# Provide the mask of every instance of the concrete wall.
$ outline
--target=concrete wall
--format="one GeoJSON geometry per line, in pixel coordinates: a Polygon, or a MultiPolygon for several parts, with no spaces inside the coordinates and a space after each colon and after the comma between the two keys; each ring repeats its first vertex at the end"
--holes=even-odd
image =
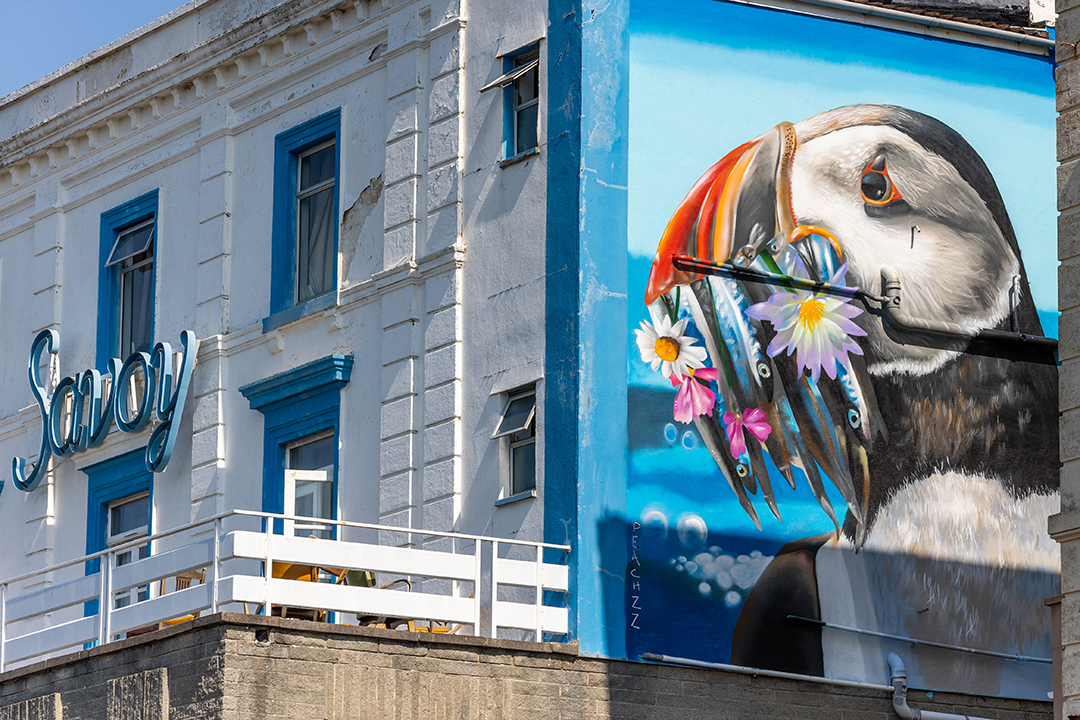
{"type": "Polygon", "coordinates": [[[1075,44],[1080,38],[1080,4],[1072,0],[1059,0],[1057,31],[1058,46],[1057,93],[1058,127],[1057,156],[1060,164],[1058,168],[1058,223],[1060,339],[1059,362],[1060,453],[1061,467],[1061,512],[1049,518],[1050,533],[1061,545],[1061,647],[1062,717],[1080,716],[1080,626],[1076,621],[1080,606],[1080,69],[1075,44]]]}
{"type": "MultiPolygon", "coordinates": [[[[123,718],[131,720],[178,720],[182,718],[362,718],[510,720],[632,718],[700,720],[739,718],[788,718],[882,720],[893,718],[890,695],[883,691],[727,673],[713,670],[591,659],[578,656],[574,646],[418,634],[234,615],[220,615],[82,653],[75,659],[51,661],[0,675],[0,718],[123,718]]],[[[1007,720],[1038,720],[1051,717],[1050,703],[910,691],[908,697],[911,707],[1007,720]]]]}

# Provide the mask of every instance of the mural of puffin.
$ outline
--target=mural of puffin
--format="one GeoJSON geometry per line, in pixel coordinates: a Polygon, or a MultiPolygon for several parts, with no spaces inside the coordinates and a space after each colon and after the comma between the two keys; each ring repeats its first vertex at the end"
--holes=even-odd
{"type": "MultiPolygon", "coordinates": [[[[772,514],[782,519],[765,462],[766,452],[792,488],[799,468],[838,532],[786,545],[759,578],[740,615],[733,638],[732,663],[882,682],[887,640],[827,629],[812,620],[1006,654],[1049,656],[1049,617],[1042,600],[1057,593],[1058,550],[1044,529],[1058,502],[1057,377],[1053,358],[1013,354],[1003,347],[946,334],[903,332],[887,323],[879,303],[850,289],[879,293],[882,268],[890,267],[901,280],[903,310],[914,318],[1042,336],[1013,228],[994,180],[981,158],[957,132],[930,116],[895,106],[859,105],[824,112],[797,124],[783,123],[732,151],[698,180],[673,215],[658,246],[645,295],[655,321],[637,332],[643,358],[654,352],[677,387],[676,417],[694,421],[728,485],[760,529],[757,511],[749,496],[759,492],[772,514]],[[679,257],[770,274],[772,283],[735,273],[714,274],[679,257]],[[841,524],[823,488],[833,482],[847,504],[841,524]],[[785,276],[830,284],[816,290],[781,281],[785,276]]],[[[934,678],[927,687],[1000,688],[1009,674],[1037,682],[1049,666],[903,644],[916,677],[934,678]]]]}

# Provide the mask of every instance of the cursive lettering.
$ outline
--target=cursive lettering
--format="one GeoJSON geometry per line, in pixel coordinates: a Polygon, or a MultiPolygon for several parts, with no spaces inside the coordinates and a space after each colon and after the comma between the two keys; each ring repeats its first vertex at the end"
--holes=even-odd
{"type": "Polygon", "coordinates": [[[55,330],[47,329],[38,334],[32,345],[28,365],[29,385],[41,414],[42,431],[38,454],[29,473],[26,458],[16,457],[12,463],[12,478],[16,488],[29,492],[39,484],[47,469],[51,456],[63,458],[102,444],[113,422],[123,433],[135,433],[144,429],[153,414],[160,421],[148,441],[145,458],[147,471],[162,472],[170,460],[187,397],[199,342],[192,331],[182,331],[180,339],[182,350],[175,354],[170,343],[158,342],[151,353],[135,352],[123,362],[115,357],[108,361],[108,377],[93,369],[60,380],[50,395],[39,375],[43,354],[58,354],[59,336],[55,330]],[[133,378],[138,370],[144,377],[142,396],[131,414],[133,378]],[[60,410],[65,406],[66,394],[71,397],[66,423],[60,410]],[[179,354],[179,368],[174,379],[175,356],[179,354]]]}

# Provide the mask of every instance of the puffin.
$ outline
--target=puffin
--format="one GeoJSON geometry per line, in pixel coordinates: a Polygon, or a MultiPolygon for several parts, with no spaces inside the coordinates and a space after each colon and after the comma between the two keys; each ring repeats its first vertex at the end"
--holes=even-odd
{"type": "Polygon", "coordinates": [[[752,521],[761,529],[755,495],[783,522],[765,458],[769,457],[785,483],[807,483],[835,531],[784,545],[759,577],[741,610],[732,639],[731,661],[736,665],[886,683],[885,655],[900,648],[922,687],[1004,693],[1049,679],[1049,665],[1030,659],[1050,655],[1049,616],[1042,599],[1057,594],[1060,557],[1045,530],[1046,516],[1058,510],[1057,358],[1044,345],[1031,350],[1022,340],[1043,335],[1012,224],[992,174],[968,141],[941,121],[911,109],[888,105],[853,105],[824,112],[797,123],[783,122],[724,156],[693,185],[664,230],[650,273],[644,299],[659,324],[638,331],[638,345],[652,341],[665,360],[673,356],[671,382],[680,387],[675,412],[696,425],[724,480],[752,521]],[[899,326],[887,312],[882,273],[898,279],[903,312],[926,322],[923,329],[899,326]],[[824,488],[836,487],[846,504],[838,514],[824,488]],[[914,646],[884,636],[912,638],[931,644],[914,646]]]}

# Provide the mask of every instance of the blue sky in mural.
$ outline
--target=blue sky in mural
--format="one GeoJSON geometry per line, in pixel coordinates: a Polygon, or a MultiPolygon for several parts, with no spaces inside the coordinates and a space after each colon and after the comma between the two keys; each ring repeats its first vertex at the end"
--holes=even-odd
{"type": "MultiPolygon", "coordinates": [[[[871,28],[710,0],[686,0],[679,9],[636,1],[631,4],[631,89],[629,187],[629,328],[648,316],[642,297],[651,259],[670,214],[696,179],[725,153],[783,120],[796,122],[833,107],[859,103],[885,103],[908,107],[938,118],[958,130],[987,162],[1003,195],[1023,251],[1026,268],[1047,334],[1056,334],[1056,275],[1054,83],[1050,64],[1024,56],[871,28]]],[[[658,507],[670,518],[697,512],[711,527],[718,521],[743,533],[758,534],[726,487],[693,487],[704,478],[724,484],[691,425],[676,428],[677,438],[646,438],[639,450],[631,440],[629,508],[658,507]],[[670,468],[678,467],[690,486],[677,489],[670,468]]],[[[759,504],[765,535],[780,540],[828,530],[832,524],[807,492],[780,500],[780,509],[789,508],[782,526],[759,504]]],[[[649,402],[671,402],[675,394],[665,379],[639,360],[630,335],[629,386],[654,389],[649,402]]],[[[842,518],[843,501],[835,493],[833,503],[842,518]]]]}
{"type": "MultiPolygon", "coordinates": [[[[692,184],[710,166],[730,150],[782,121],[796,122],[833,107],[861,103],[897,104],[936,117],[960,132],[986,162],[1001,190],[1018,238],[1037,307],[1044,312],[1057,310],[1055,177],[1054,83],[1051,64],[1005,52],[711,0],[686,0],[675,14],[669,5],[632,1],[629,243],[631,254],[650,258],[671,212],[692,184]]],[[[1056,335],[1056,320],[1044,329],[1056,335]]]]}
{"type": "MultiPolygon", "coordinates": [[[[703,172],[731,150],[784,120],[796,122],[831,108],[860,103],[898,104],[935,117],[959,131],[985,160],[999,185],[1017,234],[1030,282],[1047,334],[1056,335],[1056,275],[1054,83],[1050,63],[988,49],[711,0],[686,0],[677,6],[631,0],[628,317],[631,331],[648,315],[643,299],[651,260],[672,211],[703,172]]],[[[798,490],[791,490],[774,470],[770,474],[784,523],[773,518],[758,494],[755,503],[764,530],[758,531],[737,502],[693,426],[672,421],[675,392],[668,381],[641,361],[631,332],[628,350],[629,434],[628,517],[641,522],[641,558],[649,589],[627,602],[641,627],[628,636],[628,652],[662,651],[724,662],[730,655],[731,629],[755,575],[783,543],[833,530],[833,526],[798,473],[798,490]],[[684,620],[676,627],[662,620],[675,614],[684,620]],[[684,628],[710,627],[708,635],[684,628]]],[[[826,482],[832,504],[842,521],[846,506],[838,491],[826,482]]]]}

